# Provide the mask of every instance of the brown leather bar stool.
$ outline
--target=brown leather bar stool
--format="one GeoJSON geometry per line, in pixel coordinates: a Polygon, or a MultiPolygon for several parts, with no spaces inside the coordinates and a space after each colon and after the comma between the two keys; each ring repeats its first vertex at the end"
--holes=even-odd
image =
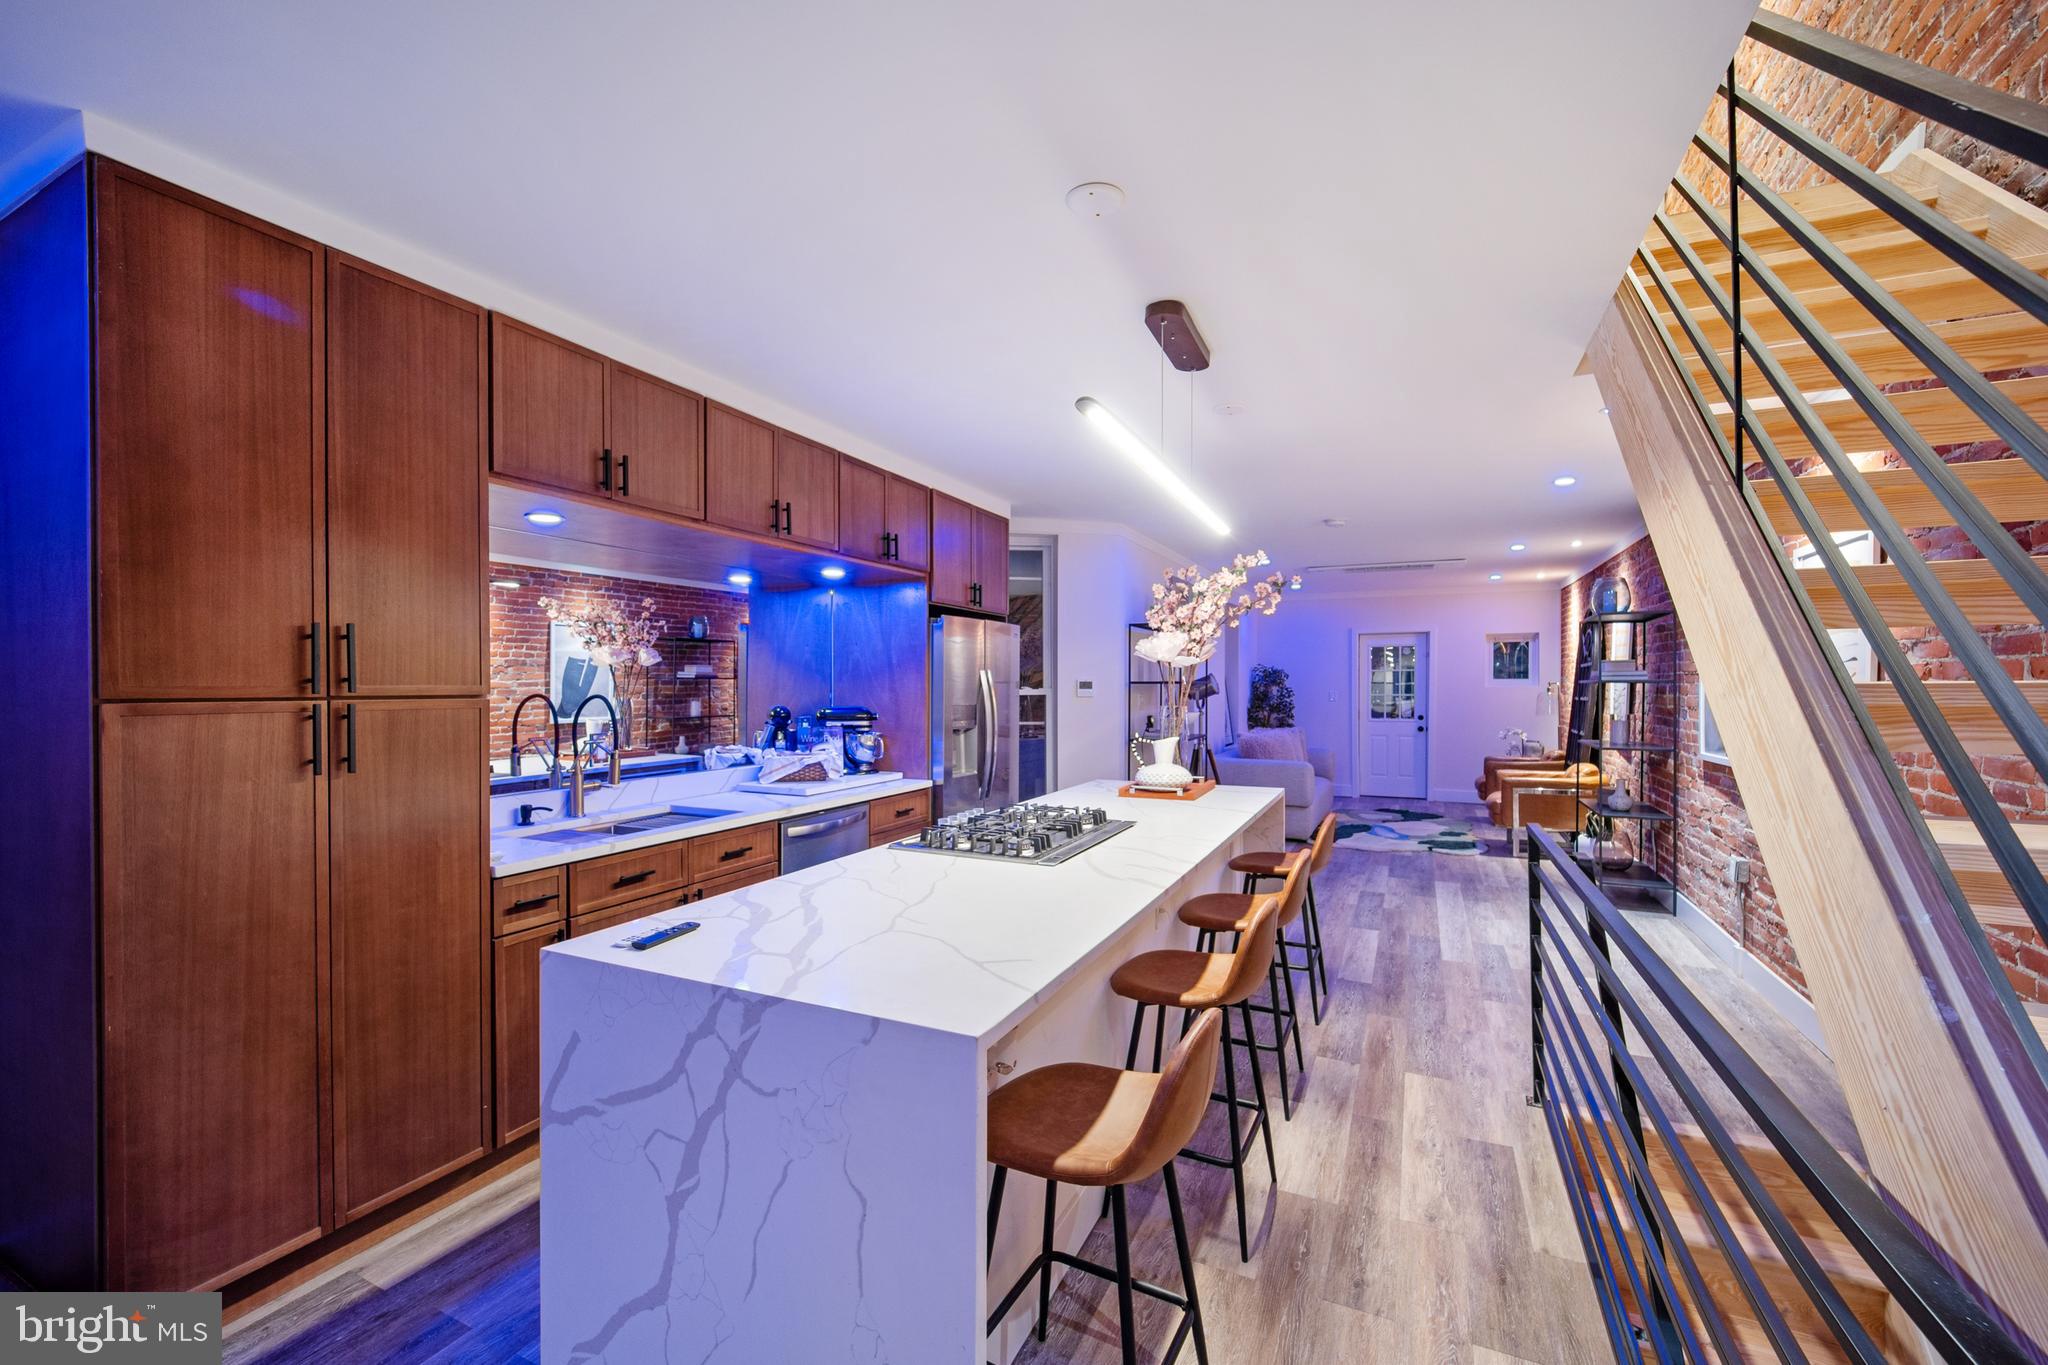
{"type": "Polygon", "coordinates": [[[1225,1103],[1231,1137],[1227,1157],[1187,1148],[1180,1155],[1205,1164],[1229,1167],[1234,1180],[1241,1259],[1249,1261],[1244,1158],[1255,1138],[1263,1139],[1271,1180],[1278,1181],[1261,1067],[1248,1003],[1263,977],[1270,981],[1277,924],[1283,897],[1270,894],[1258,897],[1236,951],[1228,953],[1167,949],[1143,953],[1125,962],[1110,978],[1112,991],[1137,1003],[1126,1066],[1134,1065],[1147,1007],[1156,1008],[1155,1069],[1168,1010],[1222,1010],[1223,1094],[1210,1093],[1210,1101],[1225,1103]],[[1235,1044],[1244,1043],[1250,1060],[1255,1099],[1238,1098],[1235,1044]],[[1245,1035],[1242,1040],[1233,1037],[1229,1011],[1234,1007],[1241,1013],[1245,1035]],[[1240,1132],[1240,1110],[1251,1110],[1252,1122],[1240,1132]]]}
{"type": "Polygon", "coordinates": [[[1012,1168],[1045,1180],[1042,1250],[992,1313],[984,1330],[991,1335],[1035,1276],[1040,1286],[1036,1338],[1046,1340],[1051,1266],[1056,1263],[1115,1282],[1118,1292],[1123,1362],[1136,1365],[1134,1291],[1183,1309],[1182,1319],[1163,1361],[1170,1365],[1192,1330],[1198,1363],[1208,1362],[1192,1258],[1172,1159],[1193,1137],[1204,1114],[1220,1048],[1222,1012],[1204,1010],[1176,1045],[1163,1070],[1152,1074],[1082,1063],[1056,1064],[1026,1072],[989,1095],[987,1155],[995,1166],[988,1217],[987,1254],[992,1257],[1007,1172],[1012,1168]],[[1162,1172],[1184,1286],[1180,1294],[1132,1277],[1124,1188],[1162,1172]],[[1056,1186],[1059,1182],[1106,1189],[1113,1220],[1116,1266],[1111,1268],[1052,1248],[1056,1186]]]}
{"type": "MultiPolygon", "coordinates": [[[[1308,861],[1299,858],[1283,875],[1279,913],[1273,921],[1274,957],[1268,969],[1270,1004],[1246,1003],[1247,1012],[1270,1015],[1274,1022],[1273,1043],[1264,1043],[1247,1025],[1251,1049],[1275,1053],[1279,1073],[1283,1117],[1292,1120],[1292,1084],[1288,1073],[1286,1049],[1291,1037],[1297,1063],[1306,1070],[1296,1017],[1292,972],[1285,970],[1286,930],[1302,918],[1308,861]]],[[[1212,950],[1218,934],[1228,932],[1237,935],[1240,942],[1259,903],[1268,897],[1249,893],[1217,892],[1196,896],[1182,906],[1177,918],[1198,930],[1197,949],[1212,950]]]]}
{"type": "Polygon", "coordinates": [[[1333,852],[1338,822],[1334,812],[1324,816],[1305,848],[1241,854],[1228,863],[1230,870],[1244,874],[1244,891],[1257,892],[1260,880],[1281,878],[1294,863],[1307,857],[1310,877],[1306,893],[1304,941],[1285,943],[1281,954],[1288,971],[1308,971],[1313,1018],[1319,1025],[1324,1017],[1325,1003],[1330,997],[1324,946],[1312,877],[1325,868],[1333,852]],[[1291,948],[1304,950],[1307,965],[1297,965],[1290,955],[1291,948]]]}

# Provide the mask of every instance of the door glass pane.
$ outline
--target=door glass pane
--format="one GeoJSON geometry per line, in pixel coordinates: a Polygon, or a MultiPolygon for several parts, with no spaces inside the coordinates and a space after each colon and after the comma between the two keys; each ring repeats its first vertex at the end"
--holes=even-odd
{"type": "Polygon", "coordinates": [[[1370,650],[1370,681],[1369,714],[1371,719],[1411,719],[1415,716],[1416,698],[1416,645],[1373,645],[1370,650]]]}
{"type": "Polygon", "coordinates": [[[1045,575],[1047,550],[1042,547],[1012,547],[1008,555],[1009,605],[1007,619],[1018,630],[1018,799],[1042,797],[1047,789],[1047,757],[1050,735],[1045,656],[1045,575]]]}

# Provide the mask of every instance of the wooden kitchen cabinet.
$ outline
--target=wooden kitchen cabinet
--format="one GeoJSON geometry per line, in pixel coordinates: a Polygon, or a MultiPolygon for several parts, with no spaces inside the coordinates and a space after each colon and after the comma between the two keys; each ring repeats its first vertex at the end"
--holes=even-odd
{"type": "Polygon", "coordinates": [[[569,915],[577,917],[680,888],[685,883],[683,844],[672,842],[573,863],[568,867],[569,915]]]}
{"type": "Polygon", "coordinates": [[[208,1289],[321,1234],[327,1221],[320,1124],[323,1053],[321,1000],[326,914],[324,859],[326,783],[312,763],[325,705],[288,701],[109,705],[100,710],[104,1158],[107,1282],[115,1290],[208,1289]]]}
{"type": "Polygon", "coordinates": [[[826,549],[836,548],[838,540],[838,483],[840,454],[782,430],[775,433],[774,457],[776,496],[783,504],[783,534],[793,540],[826,549]]]}
{"type": "Polygon", "coordinates": [[[502,315],[491,314],[491,362],[492,384],[491,465],[493,473],[579,493],[608,496],[615,484],[606,450],[606,360],[601,355],[502,315]]]}
{"type": "Polygon", "coordinates": [[[973,585],[977,571],[976,540],[978,509],[941,491],[931,492],[930,600],[933,604],[967,608],[974,607],[973,585]]]}
{"type": "Polygon", "coordinates": [[[889,559],[887,492],[888,477],[882,470],[849,457],[842,457],[839,462],[838,507],[838,549],[843,554],[871,560],[889,559]]]}
{"type": "Polygon", "coordinates": [[[974,543],[974,604],[978,609],[996,616],[1006,616],[1008,611],[1009,543],[1009,523],[1007,518],[981,509],[975,509],[974,543]]]}
{"type": "Polygon", "coordinates": [[[502,1146],[537,1129],[540,1115],[539,1039],[540,970],[542,949],[567,937],[566,925],[560,922],[498,938],[493,945],[493,1028],[495,1145],[502,1146]]]}
{"type": "Polygon", "coordinates": [[[96,525],[98,685],[102,699],[294,696],[325,690],[313,666],[321,599],[322,299],[319,246],[110,162],[94,160],[97,233],[96,525]]]}
{"type": "Polygon", "coordinates": [[[705,403],[696,393],[624,366],[608,362],[607,443],[613,458],[613,493],[618,499],[641,508],[692,519],[705,517],[705,403]]]}
{"type": "Polygon", "coordinates": [[[486,614],[487,317],[482,309],[334,252],[327,267],[327,462],[328,646],[333,692],[369,695],[461,695],[486,690],[486,614]]]}
{"type": "Polygon", "coordinates": [[[489,1078],[486,1069],[487,822],[485,788],[485,703],[473,699],[339,702],[330,709],[330,910],[335,1221],[342,1224],[481,1155],[488,1147],[489,1078]]]}
{"type": "Polygon", "coordinates": [[[930,563],[930,534],[931,494],[926,485],[889,473],[886,477],[886,529],[891,537],[891,561],[913,569],[927,569],[930,563]]]}
{"type": "Polygon", "coordinates": [[[779,534],[781,506],[776,490],[775,428],[713,401],[707,405],[705,421],[706,515],[711,522],[737,530],[760,534],[779,534]]]}
{"type": "Polygon", "coordinates": [[[776,866],[779,858],[779,825],[772,821],[762,821],[750,825],[689,840],[686,846],[686,872],[688,880],[693,883],[725,877],[744,870],[776,866]]]}

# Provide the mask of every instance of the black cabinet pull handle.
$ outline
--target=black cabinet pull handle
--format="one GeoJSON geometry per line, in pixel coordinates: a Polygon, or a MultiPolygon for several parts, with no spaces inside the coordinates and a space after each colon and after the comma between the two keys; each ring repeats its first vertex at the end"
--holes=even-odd
{"type": "Polygon", "coordinates": [[[625,456],[618,457],[619,491],[620,497],[629,496],[629,457],[625,456]]]}
{"type": "Polygon", "coordinates": [[[621,877],[615,880],[614,887],[620,887],[630,886],[654,876],[657,869],[649,868],[636,873],[621,877]]]}
{"type": "Polygon", "coordinates": [[[782,532],[787,535],[793,533],[793,500],[787,500],[783,503],[782,524],[782,532]]]}
{"type": "Polygon", "coordinates": [[[779,533],[782,529],[783,502],[778,499],[771,502],[771,533],[779,533]]]}
{"type": "Polygon", "coordinates": [[[314,776],[321,776],[324,772],[324,738],[323,707],[318,703],[314,703],[311,715],[313,726],[311,768],[314,776]]]}
{"type": "Polygon", "coordinates": [[[345,685],[348,692],[353,693],[357,691],[357,637],[355,624],[351,622],[345,624],[342,629],[346,675],[345,685]]]}
{"type": "Polygon", "coordinates": [[[610,448],[605,448],[601,451],[600,460],[600,478],[599,485],[600,491],[610,492],[612,487],[612,469],[613,457],[610,448]]]}
{"type": "Polygon", "coordinates": [[[552,893],[542,896],[524,899],[514,902],[508,909],[508,914],[536,908],[549,904],[557,899],[557,894],[552,893]]]}
{"type": "Polygon", "coordinates": [[[569,936],[569,932],[567,926],[563,926],[556,931],[550,941],[556,943],[565,941],[569,936]]]}
{"type": "Polygon", "coordinates": [[[347,749],[342,765],[349,774],[357,773],[356,707],[352,702],[343,708],[344,731],[347,745],[347,749]]]}
{"type": "Polygon", "coordinates": [[[744,856],[752,851],[752,844],[738,848],[726,850],[719,855],[719,861],[729,861],[744,856]]]}
{"type": "Polygon", "coordinates": [[[309,680],[309,689],[317,694],[321,691],[323,682],[322,651],[324,636],[321,622],[316,620],[311,623],[309,638],[311,642],[311,676],[309,680]]]}

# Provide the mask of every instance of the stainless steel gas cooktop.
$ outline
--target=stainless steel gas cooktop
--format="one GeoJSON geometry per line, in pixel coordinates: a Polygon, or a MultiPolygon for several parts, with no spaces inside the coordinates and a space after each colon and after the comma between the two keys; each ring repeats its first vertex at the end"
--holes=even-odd
{"type": "Polygon", "coordinates": [[[993,809],[974,809],[949,816],[908,839],[894,843],[893,848],[1042,866],[1058,865],[1134,826],[1132,821],[1110,819],[1103,809],[1024,803],[993,809]]]}

